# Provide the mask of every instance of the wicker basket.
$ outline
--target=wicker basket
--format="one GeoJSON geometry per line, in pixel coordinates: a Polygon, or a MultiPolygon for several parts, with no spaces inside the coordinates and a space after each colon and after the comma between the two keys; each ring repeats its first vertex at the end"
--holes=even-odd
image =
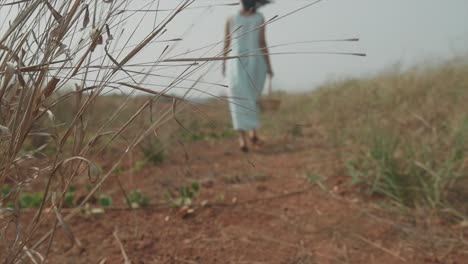
{"type": "Polygon", "coordinates": [[[281,100],[273,98],[272,97],[272,78],[270,77],[269,79],[268,96],[264,97],[259,99],[259,107],[262,112],[273,112],[277,111],[280,107],[281,103],[281,100]]]}
{"type": "Polygon", "coordinates": [[[278,110],[281,104],[281,102],[279,99],[267,98],[261,98],[259,102],[260,110],[263,112],[274,112],[278,110]]]}

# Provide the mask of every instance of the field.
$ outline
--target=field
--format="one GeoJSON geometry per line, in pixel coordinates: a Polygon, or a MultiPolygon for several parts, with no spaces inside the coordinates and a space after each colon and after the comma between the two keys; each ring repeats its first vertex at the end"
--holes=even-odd
{"type": "MultiPolygon", "coordinates": [[[[269,96],[281,100],[280,110],[263,112],[260,134],[266,144],[245,154],[239,150],[237,134],[231,127],[227,99],[211,94],[207,100],[191,100],[192,92],[208,87],[227,88],[224,84],[210,82],[206,76],[217,69],[217,62],[251,55],[225,56],[217,50],[222,42],[200,47],[175,55],[185,33],[171,31],[170,23],[187,10],[238,5],[223,3],[193,7],[194,0],[181,0],[168,9],[159,9],[159,0],[141,3],[126,1],[31,1],[0,2],[3,22],[0,31],[0,258],[3,263],[289,263],[466,263],[468,256],[468,182],[467,174],[468,116],[466,105],[468,98],[468,63],[465,57],[404,70],[395,68],[367,78],[330,81],[311,92],[300,94],[278,92],[269,96]]],[[[272,24],[321,1],[314,1],[268,20],[272,24]]],[[[360,53],[333,53],[342,56],[364,56],[360,53]]],[[[353,38],[330,41],[346,43],[359,41],[353,38]]]]}
{"type": "MultiPolygon", "coordinates": [[[[74,215],[72,210],[95,185],[95,180],[83,174],[71,183],[70,197],[60,210],[67,227],[61,227],[52,209],[45,208],[44,217],[32,240],[37,241],[51,230],[56,230],[54,239],[40,245],[35,250],[48,253],[49,263],[251,263],[463,263],[468,256],[466,213],[466,148],[467,118],[463,102],[467,99],[468,67],[463,59],[430,68],[420,68],[405,72],[387,72],[366,80],[350,80],[327,84],[314,92],[300,95],[276,94],[282,101],[280,112],[264,112],[262,134],[267,142],[265,146],[246,155],[238,151],[236,135],[230,128],[226,102],[212,99],[198,105],[199,115],[189,107],[178,114],[178,122],[172,120],[142,143],[115,167],[115,162],[125,147],[124,140],[88,157],[100,171],[113,171],[79,213],[74,215]],[[125,197],[134,197],[138,197],[127,203],[125,197]]],[[[112,96],[102,98],[96,106],[98,115],[89,118],[89,123],[96,122],[124,98],[112,96]]],[[[45,181],[37,181],[21,189],[23,193],[33,193],[43,190],[45,181]]],[[[21,208],[20,222],[27,224],[38,209],[21,208]]],[[[135,97],[128,108],[136,108],[145,101],[145,97],[135,97]]],[[[37,163],[48,162],[48,157],[38,155],[37,163]]],[[[150,115],[144,115],[136,124],[142,125],[150,115]]],[[[128,138],[133,128],[123,133],[128,138]]],[[[71,150],[74,143],[70,141],[66,144],[71,150]]],[[[106,146],[106,140],[94,144],[106,146]]],[[[57,116],[67,122],[67,115],[57,116]]],[[[170,106],[170,101],[159,104],[170,106]]],[[[45,148],[42,153],[53,152],[45,148]]]]}

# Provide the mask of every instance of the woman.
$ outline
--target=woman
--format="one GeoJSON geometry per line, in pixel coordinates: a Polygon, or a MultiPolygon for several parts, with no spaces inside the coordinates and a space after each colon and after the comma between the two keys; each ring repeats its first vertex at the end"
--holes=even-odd
{"type": "MultiPolygon", "coordinates": [[[[239,58],[229,60],[228,70],[229,84],[229,105],[234,129],[239,132],[239,139],[240,149],[244,152],[248,152],[247,135],[254,146],[259,146],[263,143],[259,138],[257,131],[259,126],[258,107],[257,102],[265,84],[266,75],[273,76],[268,50],[265,37],[265,21],[263,15],[255,10],[260,6],[269,2],[268,1],[254,0],[241,0],[242,8],[238,13],[230,17],[227,21],[225,31],[225,37],[224,54],[225,58],[232,50],[232,56],[239,56],[239,58]]],[[[223,61],[223,75],[226,75],[226,60],[223,61]]]]}

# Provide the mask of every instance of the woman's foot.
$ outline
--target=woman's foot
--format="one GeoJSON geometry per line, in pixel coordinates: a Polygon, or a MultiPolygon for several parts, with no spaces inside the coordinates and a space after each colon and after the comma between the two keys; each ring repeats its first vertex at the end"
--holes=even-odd
{"type": "Polygon", "coordinates": [[[248,145],[242,145],[241,147],[240,145],[240,150],[244,153],[248,153],[249,151],[248,147],[246,146],[248,145]]]}
{"type": "Polygon", "coordinates": [[[251,139],[250,137],[252,145],[254,145],[256,147],[262,147],[264,145],[264,141],[259,138],[259,137],[255,135],[256,136],[252,136],[251,139]]]}
{"type": "Polygon", "coordinates": [[[244,131],[239,131],[239,136],[240,136],[239,138],[240,150],[245,153],[247,153],[249,150],[247,146],[247,142],[246,137],[247,139],[246,132],[244,131]]]}

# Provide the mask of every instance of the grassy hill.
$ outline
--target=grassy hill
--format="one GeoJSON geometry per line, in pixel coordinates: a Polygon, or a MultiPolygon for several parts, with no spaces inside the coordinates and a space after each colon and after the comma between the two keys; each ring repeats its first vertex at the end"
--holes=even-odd
{"type": "Polygon", "coordinates": [[[352,183],[367,193],[385,195],[399,204],[412,207],[419,206],[427,206],[432,208],[463,207],[466,214],[467,207],[461,202],[467,198],[468,183],[467,179],[468,107],[468,64],[466,59],[458,59],[434,66],[420,66],[405,72],[397,70],[382,73],[368,79],[353,79],[325,84],[316,91],[298,96],[283,96],[283,107],[280,113],[266,116],[265,125],[266,129],[291,130],[291,124],[298,123],[293,132],[312,135],[320,134],[332,148],[336,148],[337,158],[341,160],[345,173],[352,178],[352,183]],[[289,128],[285,129],[284,124],[289,124],[289,128]]]}

